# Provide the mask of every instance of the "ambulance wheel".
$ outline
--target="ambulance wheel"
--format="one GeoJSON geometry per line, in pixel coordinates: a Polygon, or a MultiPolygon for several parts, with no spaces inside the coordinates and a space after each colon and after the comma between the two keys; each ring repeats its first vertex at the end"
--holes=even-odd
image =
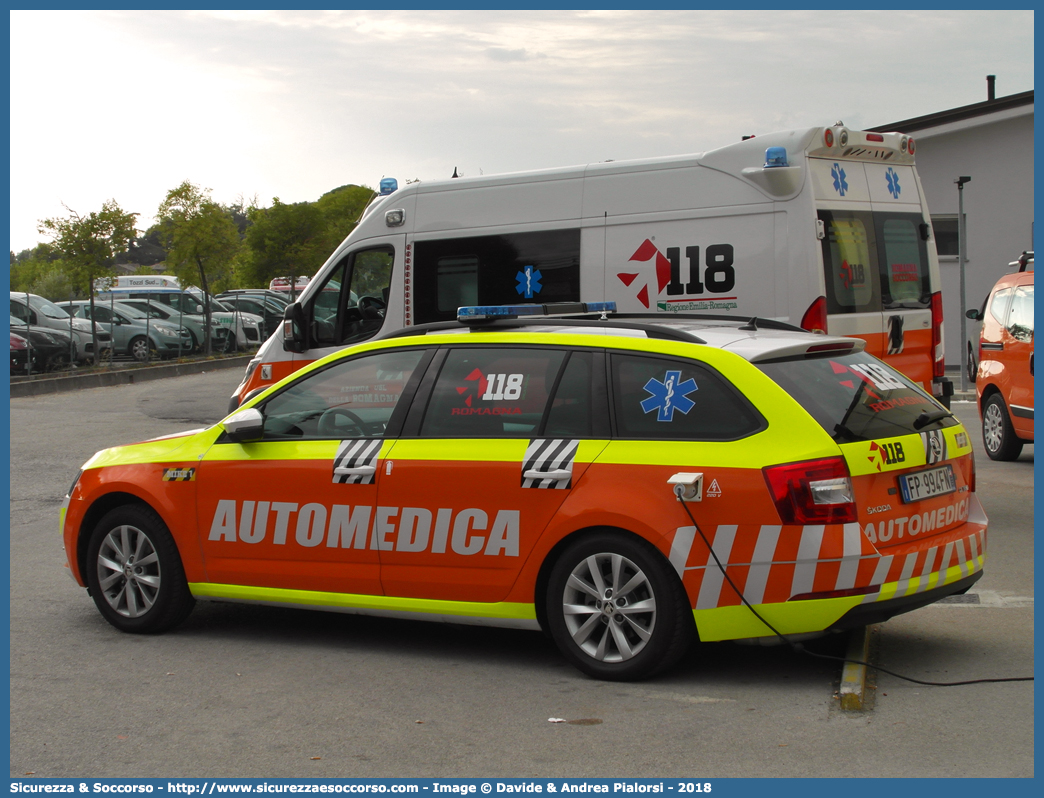
{"type": "Polygon", "coordinates": [[[128,505],[110,510],[96,526],[88,543],[86,573],[90,593],[98,609],[108,622],[121,631],[133,633],[156,633],[168,630],[183,621],[194,606],[176,544],[163,522],[150,508],[140,505],[128,505]]]}
{"type": "Polygon", "coordinates": [[[984,446],[990,459],[1001,461],[1009,461],[1017,459],[1023,448],[1023,443],[1016,435],[1010,420],[1006,406],[1001,395],[995,393],[990,396],[983,405],[982,416],[982,429],[984,446]]]}
{"type": "Polygon", "coordinates": [[[695,630],[692,614],[683,586],[665,558],[646,541],[613,532],[583,538],[568,547],[555,563],[548,584],[546,611],[551,634],[561,652],[579,670],[595,678],[618,681],[641,679],[672,666],[684,655],[693,639],[695,630]]]}

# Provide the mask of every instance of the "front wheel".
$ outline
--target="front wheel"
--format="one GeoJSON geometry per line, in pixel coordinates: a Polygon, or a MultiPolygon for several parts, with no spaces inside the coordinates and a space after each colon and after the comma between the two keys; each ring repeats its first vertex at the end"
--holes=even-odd
{"type": "Polygon", "coordinates": [[[646,542],[620,533],[610,532],[584,538],[569,546],[554,564],[548,586],[546,603],[548,624],[552,636],[563,655],[581,671],[595,678],[618,681],[641,679],[672,666],[684,655],[692,641],[695,630],[692,614],[683,586],[663,555],[646,542]]]}
{"type": "Polygon", "coordinates": [[[137,504],[113,509],[103,517],[94,530],[88,543],[86,576],[90,593],[98,609],[108,622],[121,631],[135,633],[156,633],[165,631],[182,622],[194,606],[194,599],[190,593],[176,544],[162,520],[149,508],[137,504]]]}
{"type": "Polygon", "coordinates": [[[1010,420],[1004,400],[1000,395],[995,393],[986,400],[982,412],[982,424],[983,442],[988,455],[991,459],[1001,461],[1009,461],[1017,459],[1023,448],[1023,443],[1016,435],[1010,420]]]}
{"type": "Polygon", "coordinates": [[[148,339],[142,335],[133,339],[130,343],[128,348],[131,355],[137,362],[147,362],[150,358],[155,359],[159,356],[156,349],[148,339]]]}

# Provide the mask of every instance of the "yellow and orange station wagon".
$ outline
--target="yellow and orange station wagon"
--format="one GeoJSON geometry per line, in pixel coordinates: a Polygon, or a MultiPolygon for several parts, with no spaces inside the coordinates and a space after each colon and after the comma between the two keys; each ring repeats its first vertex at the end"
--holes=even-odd
{"type": "Polygon", "coordinates": [[[977,499],[971,442],[964,427],[919,385],[862,351],[863,341],[809,333],[788,324],[761,319],[613,316],[610,307],[575,306],[543,308],[563,315],[526,318],[541,306],[461,308],[459,321],[422,325],[331,354],[247,400],[240,409],[209,429],[103,450],[85,463],[63,506],[61,522],[69,569],[110,623],[124,632],[163,632],[184,620],[197,600],[233,601],[405,618],[545,630],[570,662],[592,677],[638,679],[675,664],[695,641],[805,637],[875,623],[968,589],[983,573],[987,519],[977,499]]]}

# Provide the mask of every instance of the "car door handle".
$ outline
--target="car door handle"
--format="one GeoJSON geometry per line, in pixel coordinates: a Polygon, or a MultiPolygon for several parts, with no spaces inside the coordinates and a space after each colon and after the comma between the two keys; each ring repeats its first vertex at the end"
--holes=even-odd
{"type": "Polygon", "coordinates": [[[375,474],[376,470],[375,466],[360,466],[358,467],[335,467],[333,472],[335,476],[353,476],[357,475],[364,476],[369,476],[375,474]]]}
{"type": "Polygon", "coordinates": [[[548,479],[560,481],[571,478],[572,474],[570,470],[561,469],[549,471],[529,470],[523,472],[523,477],[527,479],[548,479]]]}

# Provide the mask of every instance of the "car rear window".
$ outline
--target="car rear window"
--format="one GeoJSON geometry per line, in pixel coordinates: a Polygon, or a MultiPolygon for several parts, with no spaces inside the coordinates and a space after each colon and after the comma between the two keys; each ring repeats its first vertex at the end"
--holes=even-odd
{"type": "Polygon", "coordinates": [[[955,420],[948,415],[917,428],[914,422],[924,413],[942,416],[943,408],[929,395],[903,375],[864,352],[842,356],[807,359],[792,359],[755,364],[805,408],[835,440],[841,443],[899,436],[956,424],[955,420]]]}

